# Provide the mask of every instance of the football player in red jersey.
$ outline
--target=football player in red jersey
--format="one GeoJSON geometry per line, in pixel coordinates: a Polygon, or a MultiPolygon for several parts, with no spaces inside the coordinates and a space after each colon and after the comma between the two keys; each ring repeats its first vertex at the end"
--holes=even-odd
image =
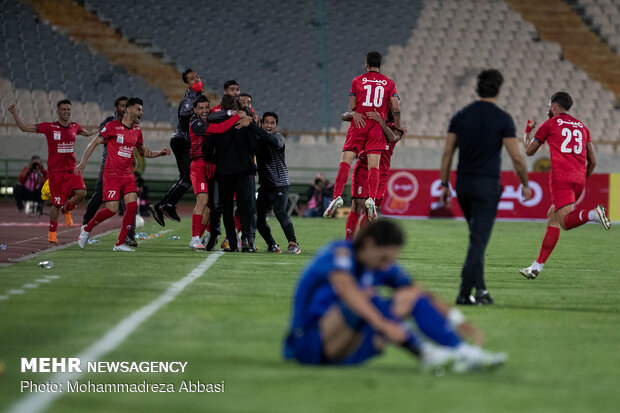
{"type": "Polygon", "coordinates": [[[80,174],[84,170],[87,161],[96,147],[100,144],[106,143],[108,154],[103,173],[103,200],[105,204],[105,208],[100,209],[87,225],[82,226],[78,241],[79,248],[85,248],[90,233],[95,226],[114,215],[119,210],[119,202],[121,195],[125,202],[126,208],[119,237],[112,251],[136,251],[123,243],[134,221],[137,209],[137,190],[135,178],[133,171],[133,152],[134,146],[143,158],[153,158],[171,154],[168,149],[164,148],[159,151],[152,151],[143,145],[143,136],[139,125],[143,112],[143,101],[138,98],[129,98],[126,104],[126,111],[123,118],[108,123],[91,142],[86,149],[81,161],[75,169],[75,175],[80,174]]]}
{"type": "Polygon", "coordinates": [[[589,221],[601,223],[605,229],[610,229],[610,221],[607,216],[603,205],[599,205],[593,210],[576,209],[575,204],[585,189],[586,179],[593,173],[596,163],[594,152],[589,130],[581,121],[567,114],[574,102],[567,92],[558,92],[552,96],[548,106],[548,119],[538,128],[533,139],[530,135],[537,122],[528,120],[524,138],[527,156],[533,156],[541,145],[547,142],[550,150],[551,162],[550,187],[552,204],[548,212],[547,228],[538,257],[531,266],[520,270],[521,274],[528,279],[535,279],[539,274],[558,241],[561,228],[568,230],[582,225],[589,221]]]}
{"type": "MultiPolygon", "coordinates": [[[[240,112],[220,123],[208,123],[207,118],[210,112],[210,101],[205,95],[199,95],[194,101],[194,114],[190,121],[190,138],[191,142],[190,157],[191,161],[190,174],[196,200],[196,204],[192,217],[192,238],[188,247],[194,250],[204,250],[205,246],[201,242],[200,238],[206,228],[209,217],[208,203],[209,199],[209,190],[212,179],[215,175],[215,164],[205,159],[203,152],[203,141],[211,134],[222,133],[233,127],[242,117],[247,117],[244,112],[240,112]]],[[[249,124],[249,118],[246,123],[249,124]]]]}
{"type": "Polygon", "coordinates": [[[71,210],[83,200],[86,194],[86,187],[80,174],[73,174],[76,162],[74,151],[76,135],[89,136],[95,133],[87,130],[74,122],[70,122],[71,112],[71,102],[65,99],[57,102],[57,110],[58,120],[54,122],[47,122],[36,124],[24,124],[17,114],[15,104],[11,104],[8,108],[20,130],[26,132],[41,133],[46,136],[48,147],[48,160],[49,182],[52,206],[50,210],[50,221],[48,237],[49,242],[57,243],[57,230],[59,210],[64,214],[66,225],[73,225],[71,210]]]}
{"type": "Polygon", "coordinates": [[[338,208],[344,204],[341,195],[348,178],[350,167],[356,156],[363,151],[367,153],[368,159],[368,197],[365,202],[365,207],[371,220],[376,216],[375,202],[378,190],[380,154],[386,143],[384,135],[380,124],[374,120],[367,117],[367,113],[377,111],[383,119],[387,118],[388,111],[391,110],[396,128],[401,129],[400,121],[399,100],[394,81],[379,72],[381,64],[381,55],[377,52],[369,52],[366,57],[366,68],[367,72],[353,79],[350,94],[350,108],[353,112],[353,120],[347,134],[334,187],[334,198],[324,213],[324,217],[332,217],[338,208]]]}
{"type": "MultiPolygon", "coordinates": [[[[352,202],[351,210],[347,218],[345,238],[350,241],[353,240],[358,224],[361,227],[368,223],[368,216],[365,214],[360,223],[360,217],[365,213],[365,201],[368,197],[368,157],[366,152],[362,152],[359,157],[353,169],[351,190],[352,202]]],[[[380,172],[381,176],[379,188],[377,194],[377,208],[379,208],[385,192],[385,186],[390,169],[391,159],[396,143],[402,139],[405,133],[401,130],[397,129],[392,121],[393,119],[388,113],[388,118],[391,122],[386,122],[377,111],[367,112],[367,117],[379,123],[380,124],[386,140],[386,144],[380,155],[380,172]]],[[[353,112],[346,112],[341,117],[343,121],[352,121],[353,112]]]]}

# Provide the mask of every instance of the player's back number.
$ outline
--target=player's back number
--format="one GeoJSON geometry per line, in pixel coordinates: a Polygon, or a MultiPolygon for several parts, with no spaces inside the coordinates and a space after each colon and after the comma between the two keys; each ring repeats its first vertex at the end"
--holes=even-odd
{"type": "Polygon", "coordinates": [[[570,128],[562,128],[562,134],[565,138],[561,146],[561,152],[566,153],[571,153],[580,154],[583,149],[583,137],[582,132],[578,129],[571,130],[570,128]],[[569,147],[573,138],[576,144],[571,147],[569,147]]]}
{"type": "Polygon", "coordinates": [[[373,93],[373,89],[372,85],[365,85],[364,88],[366,91],[366,96],[364,102],[361,104],[366,107],[371,107],[373,106],[378,108],[382,105],[384,97],[385,91],[383,86],[377,85],[374,89],[374,95],[373,93]]]}

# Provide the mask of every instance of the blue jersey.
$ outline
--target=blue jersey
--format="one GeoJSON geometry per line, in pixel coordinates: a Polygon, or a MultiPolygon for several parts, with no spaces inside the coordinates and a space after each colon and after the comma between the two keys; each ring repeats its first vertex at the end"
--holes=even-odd
{"type": "Polygon", "coordinates": [[[377,286],[388,286],[394,288],[410,285],[412,280],[400,266],[395,265],[387,270],[368,270],[355,259],[354,252],[351,244],[344,241],[335,241],[322,248],[316,255],[302,274],[296,288],[293,305],[293,312],[290,330],[315,328],[318,321],[331,306],[339,300],[329,281],[329,274],[335,271],[342,271],[350,273],[358,280],[358,285],[362,288],[377,286]]]}

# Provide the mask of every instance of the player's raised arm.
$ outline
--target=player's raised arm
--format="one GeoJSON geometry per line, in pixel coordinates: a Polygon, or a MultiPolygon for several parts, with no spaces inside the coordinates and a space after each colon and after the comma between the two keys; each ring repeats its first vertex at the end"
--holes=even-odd
{"type": "Polygon", "coordinates": [[[594,152],[593,146],[591,142],[587,142],[586,145],[587,164],[586,169],[586,178],[588,178],[594,171],[596,164],[596,158],[594,152]]]}
{"type": "Polygon", "coordinates": [[[519,145],[516,138],[512,137],[507,137],[503,139],[503,144],[506,148],[512,160],[514,168],[517,173],[522,185],[522,195],[525,201],[526,200],[530,199],[532,195],[531,189],[529,187],[529,183],[527,171],[527,166],[523,157],[520,151],[519,145]]]}
{"type": "Polygon", "coordinates": [[[83,173],[87,161],[90,157],[97,146],[104,143],[104,138],[98,134],[92,140],[87,147],[80,162],[75,169],[75,174],[78,175],[78,173],[83,173]]]}
{"type": "Polygon", "coordinates": [[[390,340],[398,343],[406,341],[406,331],[399,324],[385,318],[371,303],[367,295],[359,288],[355,279],[350,273],[343,271],[334,271],[329,274],[329,281],[339,298],[343,301],[346,306],[377,330],[381,332],[390,340]]]}
{"type": "Polygon", "coordinates": [[[18,115],[16,110],[16,106],[13,102],[13,104],[9,105],[8,110],[10,112],[14,119],[19,129],[24,132],[32,132],[32,133],[36,132],[36,128],[35,124],[24,124],[18,115]]]}
{"type": "Polygon", "coordinates": [[[442,205],[448,206],[452,198],[449,182],[450,171],[453,157],[456,147],[456,143],[457,135],[454,133],[448,133],[446,140],[441,162],[440,175],[442,190],[439,200],[442,205]]]}
{"type": "Polygon", "coordinates": [[[98,130],[91,130],[83,128],[82,128],[80,132],[79,131],[79,135],[84,136],[91,136],[98,133],[98,130]]]}
{"type": "Polygon", "coordinates": [[[532,134],[536,126],[536,120],[528,120],[524,135],[525,152],[527,156],[533,156],[537,151],[541,145],[541,144],[532,134]]]}

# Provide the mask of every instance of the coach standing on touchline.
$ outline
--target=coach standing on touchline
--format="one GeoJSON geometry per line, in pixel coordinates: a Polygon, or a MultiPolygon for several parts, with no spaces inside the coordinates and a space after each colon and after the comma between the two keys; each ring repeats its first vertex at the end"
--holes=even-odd
{"type": "Polygon", "coordinates": [[[459,148],[456,189],[459,204],[467,221],[469,229],[469,245],[461,276],[462,280],[456,304],[469,305],[484,305],[493,303],[484,281],[484,254],[497,213],[497,207],[502,191],[500,179],[501,155],[502,145],[506,147],[522,185],[522,195],[525,201],[531,197],[531,190],[528,184],[527,168],[517,142],[515,127],[512,117],[495,104],[503,81],[501,73],[493,68],[481,72],[478,76],[476,91],[480,99],[468,105],[454,115],[450,121],[447,139],[441,163],[441,178],[442,192],[439,200],[447,206],[451,199],[451,190],[449,186],[449,175],[455,148],[459,148]],[[477,288],[475,296],[471,295],[473,287],[477,288]]]}

